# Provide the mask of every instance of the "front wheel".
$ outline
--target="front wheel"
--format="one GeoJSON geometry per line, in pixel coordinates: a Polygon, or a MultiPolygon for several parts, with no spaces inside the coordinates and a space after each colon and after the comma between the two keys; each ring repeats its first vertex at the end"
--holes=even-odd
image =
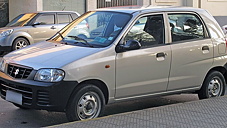
{"type": "Polygon", "coordinates": [[[201,89],[198,92],[199,99],[203,99],[207,98],[223,96],[225,92],[225,85],[226,85],[224,76],[220,72],[216,71],[213,71],[209,73],[207,77],[206,77],[201,89]]]}
{"type": "Polygon", "coordinates": [[[28,40],[24,38],[16,38],[18,39],[14,40],[12,48],[12,50],[15,50],[20,49],[29,45],[30,44],[28,40]]]}
{"type": "Polygon", "coordinates": [[[66,115],[69,121],[73,121],[89,119],[95,118],[101,115],[104,109],[105,103],[104,104],[105,99],[103,94],[101,90],[97,87],[93,85],[89,84],[85,84],[81,85],[77,92],[76,90],[70,99],[66,111],[66,115]]]}

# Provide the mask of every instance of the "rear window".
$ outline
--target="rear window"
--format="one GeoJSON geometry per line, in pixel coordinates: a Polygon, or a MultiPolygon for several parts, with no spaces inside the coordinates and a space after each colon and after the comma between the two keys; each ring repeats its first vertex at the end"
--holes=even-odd
{"type": "Polygon", "coordinates": [[[58,14],[58,23],[61,24],[66,23],[70,23],[72,20],[72,16],[71,18],[70,14],[58,14]]]}
{"type": "Polygon", "coordinates": [[[204,26],[201,21],[196,15],[192,14],[170,14],[168,15],[170,27],[172,37],[172,41],[178,41],[194,39],[202,39],[206,37],[205,34],[204,26]]]}
{"type": "Polygon", "coordinates": [[[71,14],[73,20],[74,20],[79,17],[78,16],[78,15],[74,13],[71,14]]]}

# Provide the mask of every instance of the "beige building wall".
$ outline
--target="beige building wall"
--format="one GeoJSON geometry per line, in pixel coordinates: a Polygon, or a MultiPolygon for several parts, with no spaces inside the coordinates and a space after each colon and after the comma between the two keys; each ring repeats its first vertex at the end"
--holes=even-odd
{"type": "Polygon", "coordinates": [[[197,2],[198,4],[198,0],[138,0],[138,5],[147,5],[162,6],[188,6],[192,7],[196,6],[196,7],[198,6],[197,2]]]}
{"type": "Polygon", "coordinates": [[[9,0],[9,20],[13,20],[12,19],[20,14],[25,13],[31,12],[42,11],[42,1],[44,0],[9,0]]]}
{"type": "Polygon", "coordinates": [[[165,6],[184,6],[185,2],[185,0],[150,0],[152,5],[165,6]]]}
{"type": "Polygon", "coordinates": [[[86,0],[87,6],[86,4],[86,9],[87,11],[91,11],[97,9],[97,4],[96,0],[86,0]]]}
{"type": "Polygon", "coordinates": [[[200,0],[201,2],[201,8],[209,10],[210,13],[215,16],[227,16],[227,0],[200,0]]]}

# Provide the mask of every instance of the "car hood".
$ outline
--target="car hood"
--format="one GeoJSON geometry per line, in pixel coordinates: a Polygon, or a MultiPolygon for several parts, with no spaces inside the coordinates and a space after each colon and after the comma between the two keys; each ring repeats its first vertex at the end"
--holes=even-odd
{"type": "Polygon", "coordinates": [[[80,46],[69,45],[44,41],[45,42],[36,43],[25,48],[14,51],[8,54],[3,57],[7,64],[8,63],[13,63],[26,66],[31,67],[34,69],[47,68],[60,68],[74,61],[90,55],[102,50],[102,48],[78,47],[80,46]]]}

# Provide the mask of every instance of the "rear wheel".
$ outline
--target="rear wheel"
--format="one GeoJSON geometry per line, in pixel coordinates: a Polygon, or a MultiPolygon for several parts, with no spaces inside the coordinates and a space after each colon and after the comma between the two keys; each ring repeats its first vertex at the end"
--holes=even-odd
{"type": "Polygon", "coordinates": [[[66,111],[66,115],[69,121],[73,121],[89,119],[95,118],[101,115],[104,109],[105,103],[104,104],[105,99],[103,94],[101,90],[97,87],[91,84],[85,84],[81,85],[77,92],[76,90],[70,99],[66,111]]]}
{"type": "Polygon", "coordinates": [[[16,38],[18,39],[14,40],[12,48],[12,50],[16,50],[27,46],[30,44],[28,40],[24,38],[20,37],[21,38],[16,38]]]}
{"type": "Polygon", "coordinates": [[[209,73],[207,77],[206,77],[201,89],[198,91],[198,95],[200,99],[204,99],[207,98],[223,96],[225,92],[225,85],[226,85],[224,77],[221,72],[215,71],[213,71],[209,73]]]}

